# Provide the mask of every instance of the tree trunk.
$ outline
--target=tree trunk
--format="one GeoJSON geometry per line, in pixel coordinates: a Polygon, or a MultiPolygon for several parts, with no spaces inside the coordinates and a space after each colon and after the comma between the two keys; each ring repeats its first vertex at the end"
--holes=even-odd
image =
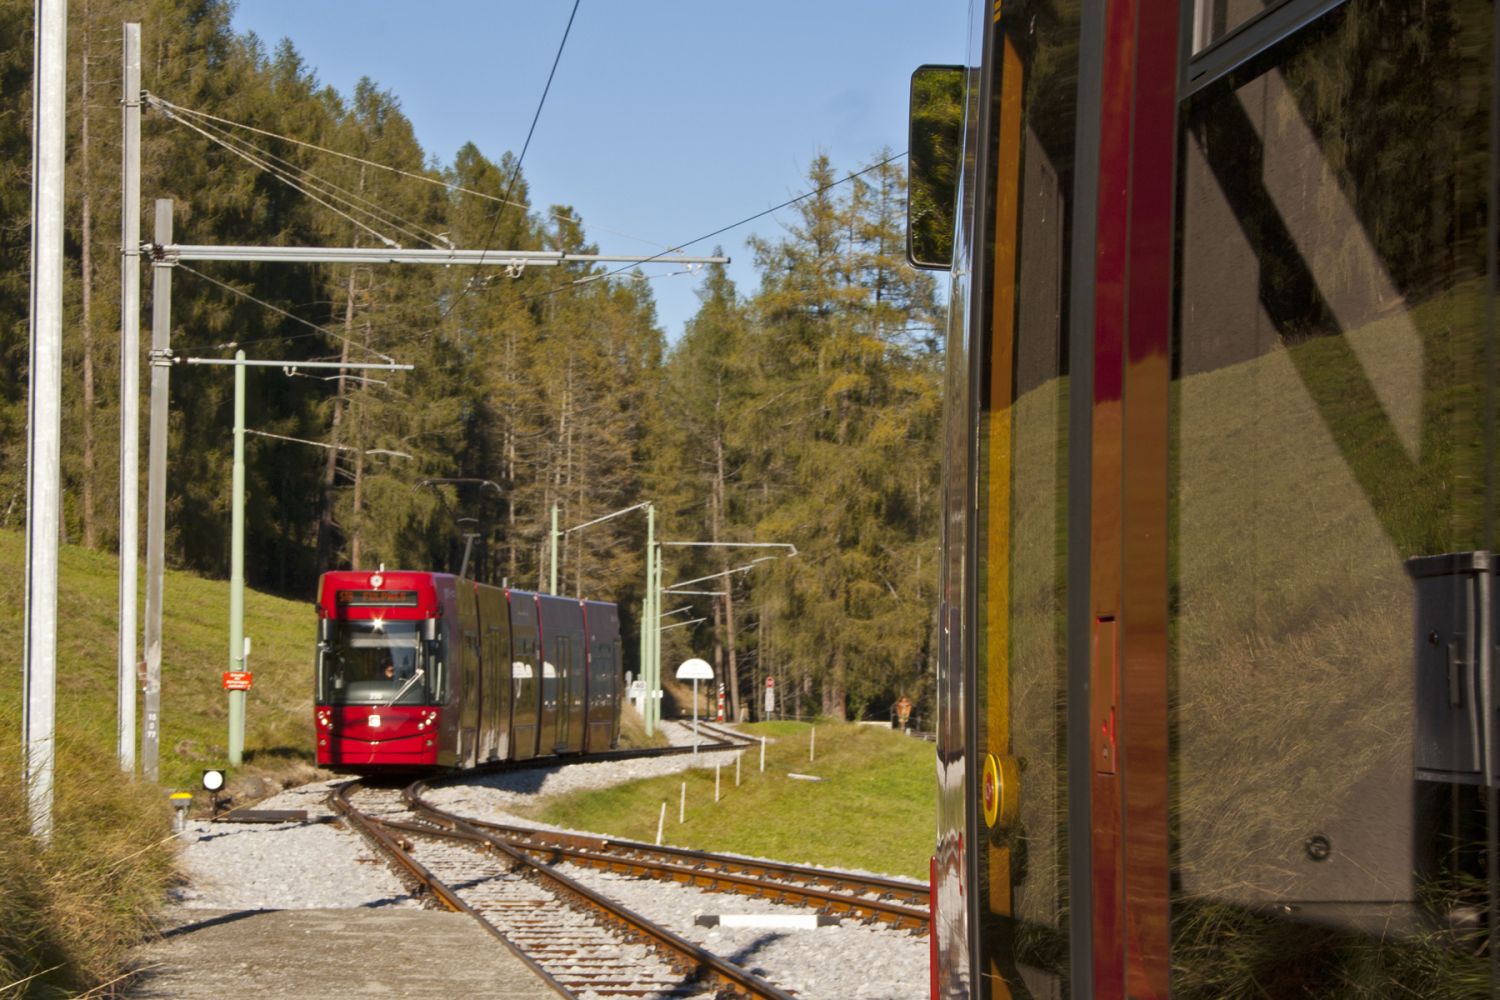
{"type": "MultiPolygon", "coordinates": [[[[329,442],[320,491],[320,511],[316,543],[317,572],[321,574],[333,568],[337,557],[339,528],[334,515],[336,497],[337,458],[343,412],[348,406],[347,372],[342,366],[338,371],[329,442]]],[[[346,284],[346,305],[344,319],[344,334],[340,354],[340,365],[348,364],[356,310],[356,268],[351,267],[346,284]]],[[[358,186],[360,194],[365,190],[366,169],[361,165],[358,186]]],[[[360,235],[357,229],[352,236],[351,247],[360,247],[360,235]]]]}
{"type": "Polygon", "coordinates": [[[721,633],[723,618],[723,608],[720,601],[716,600],[712,603],[711,616],[714,637],[713,664],[716,676],[723,677],[725,660],[724,655],[724,645],[721,639],[721,633]]]}
{"type": "MultiPolygon", "coordinates": [[[[730,717],[737,720],[740,691],[736,645],[733,577],[726,577],[724,602],[725,636],[730,717]]],[[[714,507],[715,513],[714,541],[720,540],[722,523],[727,516],[727,481],[723,423],[719,419],[714,441],[715,453],[714,507]]],[[[716,405],[716,410],[722,410],[722,390],[716,405]]]]}
{"type": "Polygon", "coordinates": [[[842,645],[837,645],[834,650],[831,674],[823,686],[823,710],[825,714],[841,721],[847,720],[846,690],[847,686],[845,650],[842,645]]]}
{"type": "MultiPolygon", "coordinates": [[[[329,444],[326,454],[320,492],[320,508],[316,544],[317,573],[321,574],[335,568],[338,528],[334,515],[338,450],[343,412],[347,404],[345,369],[341,367],[336,385],[329,444]]],[[[355,271],[351,268],[346,286],[346,305],[344,321],[345,337],[341,347],[340,362],[346,365],[349,359],[349,346],[355,313],[355,271]]]]}

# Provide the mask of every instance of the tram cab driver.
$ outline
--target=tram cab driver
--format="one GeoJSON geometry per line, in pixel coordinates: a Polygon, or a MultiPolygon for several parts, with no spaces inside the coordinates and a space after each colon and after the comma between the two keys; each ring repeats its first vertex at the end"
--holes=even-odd
{"type": "Polygon", "coordinates": [[[413,665],[408,661],[403,663],[398,670],[394,664],[390,654],[385,655],[381,669],[380,676],[386,679],[395,679],[404,681],[411,678],[414,673],[413,665]]]}

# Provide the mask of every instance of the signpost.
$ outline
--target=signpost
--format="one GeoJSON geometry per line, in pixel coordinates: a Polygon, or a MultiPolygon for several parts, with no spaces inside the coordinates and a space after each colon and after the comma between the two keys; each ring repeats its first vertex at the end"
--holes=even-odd
{"type": "Polygon", "coordinates": [[[693,718],[694,752],[697,753],[698,739],[698,681],[703,680],[712,680],[714,676],[711,665],[701,659],[694,658],[684,661],[677,670],[676,675],[677,680],[693,680],[693,718]]]}

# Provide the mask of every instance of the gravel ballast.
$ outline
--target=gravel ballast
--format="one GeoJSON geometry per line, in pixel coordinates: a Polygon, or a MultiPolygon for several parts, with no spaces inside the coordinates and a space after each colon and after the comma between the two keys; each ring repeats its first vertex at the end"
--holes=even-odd
{"type": "MultiPolygon", "coordinates": [[[[193,910],[217,911],[414,908],[418,905],[358,835],[333,824],[325,801],[333,781],[305,785],[258,804],[257,809],[307,809],[308,822],[255,825],[191,821],[183,835],[182,865],[190,881],[175,894],[173,923],[187,922],[193,910]]],[[[699,916],[714,915],[811,912],[805,909],[658,882],[632,879],[568,866],[566,873],[708,949],[724,955],[809,1000],[897,1000],[926,995],[929,989],[929,945],[927,937],[852,922],[804,929],[698,926],[699,916]]],[[[648,760],[544,766],[522,772],[488,775],[431,789],[426,797],[432,804],[465,816],[538,827],[511,812],[537,797],[601,787],[695,767],[732,766],[735,750],[648,760]]],[[[691,743],[689,727],[669,723],[664,727],[675,744],[691,743]]]]}

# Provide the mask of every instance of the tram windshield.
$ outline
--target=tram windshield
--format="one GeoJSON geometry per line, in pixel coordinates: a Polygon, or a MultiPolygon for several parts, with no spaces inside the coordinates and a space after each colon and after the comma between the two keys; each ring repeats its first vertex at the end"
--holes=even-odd
{"type": "Polygon", "coordinates": [[[437,700],[439,659],[423,640],[420,621],[334,621],[330,639],[319,646],[318,701],[322,704],[431,704],[437,700]]]}

